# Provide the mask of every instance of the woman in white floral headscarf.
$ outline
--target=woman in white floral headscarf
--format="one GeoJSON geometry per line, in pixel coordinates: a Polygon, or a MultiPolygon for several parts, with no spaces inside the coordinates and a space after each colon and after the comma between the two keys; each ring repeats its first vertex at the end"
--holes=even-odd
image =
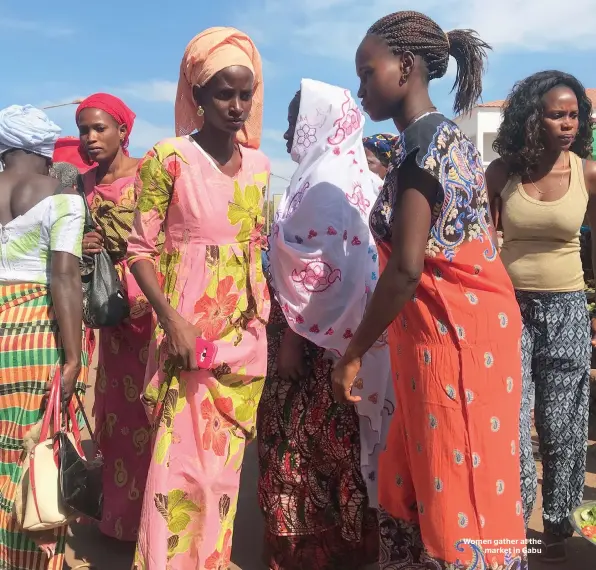
{"type": "Polygon", "coordinates": [[[359,381],[361,399],[356,408],[340,406],[333,401],[330,379],[333,360],[341,355],[361,320],[378,275],[377,251],[368,227],[368,216],[383,181],[369,171],[362,140],[364,119],[348,90],[306,79],[289,107],[287,147],[298,167],[280,203],[270,239],[269,269],[274,300],[268,333],[269,349],[268,376],[258,415],[260,469],[259,496],[266,523],[265,549],[268,568],[277,570],[342,568],[357,569],[376,560],[378,537],[375,514],[369,507],[376,507],[376,461],[393,406],[388,352],[383,339],[365,356],[359,381]]]}

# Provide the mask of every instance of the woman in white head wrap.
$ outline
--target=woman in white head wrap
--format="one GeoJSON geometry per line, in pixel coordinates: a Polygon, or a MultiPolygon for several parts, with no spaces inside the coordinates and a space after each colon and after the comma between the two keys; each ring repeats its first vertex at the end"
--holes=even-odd
{"type": "Polygon", "coordinates": [[[266,523],[267,561],[271,569],[326,568],[359,568],[376,560],[378,535],[375,518],[368,507],[376,507],[376,462],[394,405],[391,391],[389,354],[383,338],[365,357],[358,383],[361,400],[355,408],[339,406],[333,400],[330,377],[333,360],[342,355],[363,315],[378,275],[377,251],[368,227],[368,215],[383,181],[369,171],[362,141],[364,119],[348,90],[305,79],[289,108],[288,150],[298,167],[280,204],[270,238],[269,269],[275,301],[269,332],[269,374],[258,414],[260,469],[259,496],[266,523]]]}
{"type": "Polygon", "coordinates": [[[43,111],[30,105],[23,106],[13,105],[0,110],[0,156],[10,150],[19,150],[45,157],[50,162],[56,141],[61,133],[61,129],[47,117],[43,111]]]}
{"type": "Polygon", "coordinates": [[[17,523],[22,514],[14,503],[21,476],[21,446],[29,446],[36,441],[33,427],[41,418],[42,402],[47,384],[57,373],[61,374],[65,399],[71,397],[75,389],[83,393],[87,379],[88,356],[82,337],[82,291],[79,267],[84,217],[83,201],[72,188],[66,188],[48,175],[54,144],[61,130],[39,109],[14,105],[0,111],[0,156],[5,168],[0,174],[0,331],[0,355],[11,355],[0,359],[0,505],[0,567],[15,570],[58,570],[62,568],[65,546],[66,527],[44,533],[26,534],[17,523]]]}

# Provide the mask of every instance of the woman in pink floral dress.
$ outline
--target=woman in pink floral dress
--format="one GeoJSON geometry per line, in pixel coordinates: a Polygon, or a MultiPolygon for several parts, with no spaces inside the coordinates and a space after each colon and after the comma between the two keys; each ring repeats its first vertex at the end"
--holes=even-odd
{"type": "Polygon", "coordinates": [[[261,264],[262,202],[269,176],[269,161],[259,150],[261,127],[262,78],[260,56],[249,37],[232,28],[212,28],[192,39],[182,61],[176,108],[176,137],[160,142],[142,160],[137,177],[138,209],[128,251],[132,270],[155,311],[159,323],[150,354],[144,398],[155,426],[155,442],[146,490],[134,568],[140,570],[221,570],[229,566],[242,460],[246,443],[255,436],[256,412],[266,373],[266,324],[270,304],[261,264]],[[197,336],[215,344],[219,350],[212,370],[197,369],[195,346],[197,336]],[[156,245],[161,228],[166,239],[162,249],[156,245]]]}
{"type": "Polygon", "coordinates": [[[103,519],[99,525],[102,533],[120,540],[134,542],[137,538],[143,495],[151,453],[149,423],[140,398],[144,383],[148,346],[151,338],[152,322],[151,309],[130,271],[126,261],[127,243],[134,217],[134,177],[139,160],[128,156],[127,146],[135,115],[120,99],[108,94],[99,93],[90,96],[79,105],[75,115],[80,135],[80,151],[85,162],[94,166],[83,175],[84,192],[97,227],[96,231],[87,233],[83,241],[84,253],[94,253],[105,247],[114,262],[127,293],[130,306],[130,317],[117,326],[102,329],[99,340],[98,376],[95,386],[95,421],[105,465],[103,474],[104,504],[103,519]]]}

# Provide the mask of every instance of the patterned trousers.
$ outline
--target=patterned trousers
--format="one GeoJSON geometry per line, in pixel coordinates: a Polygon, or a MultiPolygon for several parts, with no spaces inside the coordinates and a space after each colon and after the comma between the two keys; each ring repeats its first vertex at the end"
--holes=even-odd
{"type": "Polygon", "coordinates": [[[580,504],[583,496],[588,435],[589,401],[589,376],[591,357],[591,334],[584,292],[548,293],[516,291],[523,320],[522,345],[522,358],[523,390],[520,420],[521,486],[526,527],[531,516],[537,493],[537,476],[531,441],[531,398],[535,393],[535,420],[543,469],[543,518],[545,531],[559,537],[570,537],[573,533],[568,517],[573,509],[580,504]]]}

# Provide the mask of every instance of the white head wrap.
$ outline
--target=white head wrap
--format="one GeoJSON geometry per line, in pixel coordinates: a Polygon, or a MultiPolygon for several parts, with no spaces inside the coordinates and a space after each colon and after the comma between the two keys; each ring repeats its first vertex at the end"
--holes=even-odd
{"type": "Polygon", "coordinates": [[[55,144],[61,133],[61,128],[51,121],[43,111],[30,105],[12,105],[0,111],[0,155],[11,149],[19,149],[28,151],[48,158],[52,158],[55,144]]]}
{"type": "MultiPolygon", "coordinates": [[[[368,226],[368,218],[383,181],[369,170],[363,144],[364,118],[348,90],[305,78],[301,84],[300,105],[291,154],[298,167],[280,203],[270,238],[269,268],[275,293],[289,326],[297,333],[337,357],[344,353],[354,332],[360,323],[375,286],[379,272],[377,249],[368,226]]],[[[363,358],[361,370],[352,390],[363,399],[356,406],[360,418],[361,466],[368,489],[371,506],[376,506],[377,497],[374,473],[378,455],[383,446],[394,404],[387,339],[382,337],[363,358]]]]}

